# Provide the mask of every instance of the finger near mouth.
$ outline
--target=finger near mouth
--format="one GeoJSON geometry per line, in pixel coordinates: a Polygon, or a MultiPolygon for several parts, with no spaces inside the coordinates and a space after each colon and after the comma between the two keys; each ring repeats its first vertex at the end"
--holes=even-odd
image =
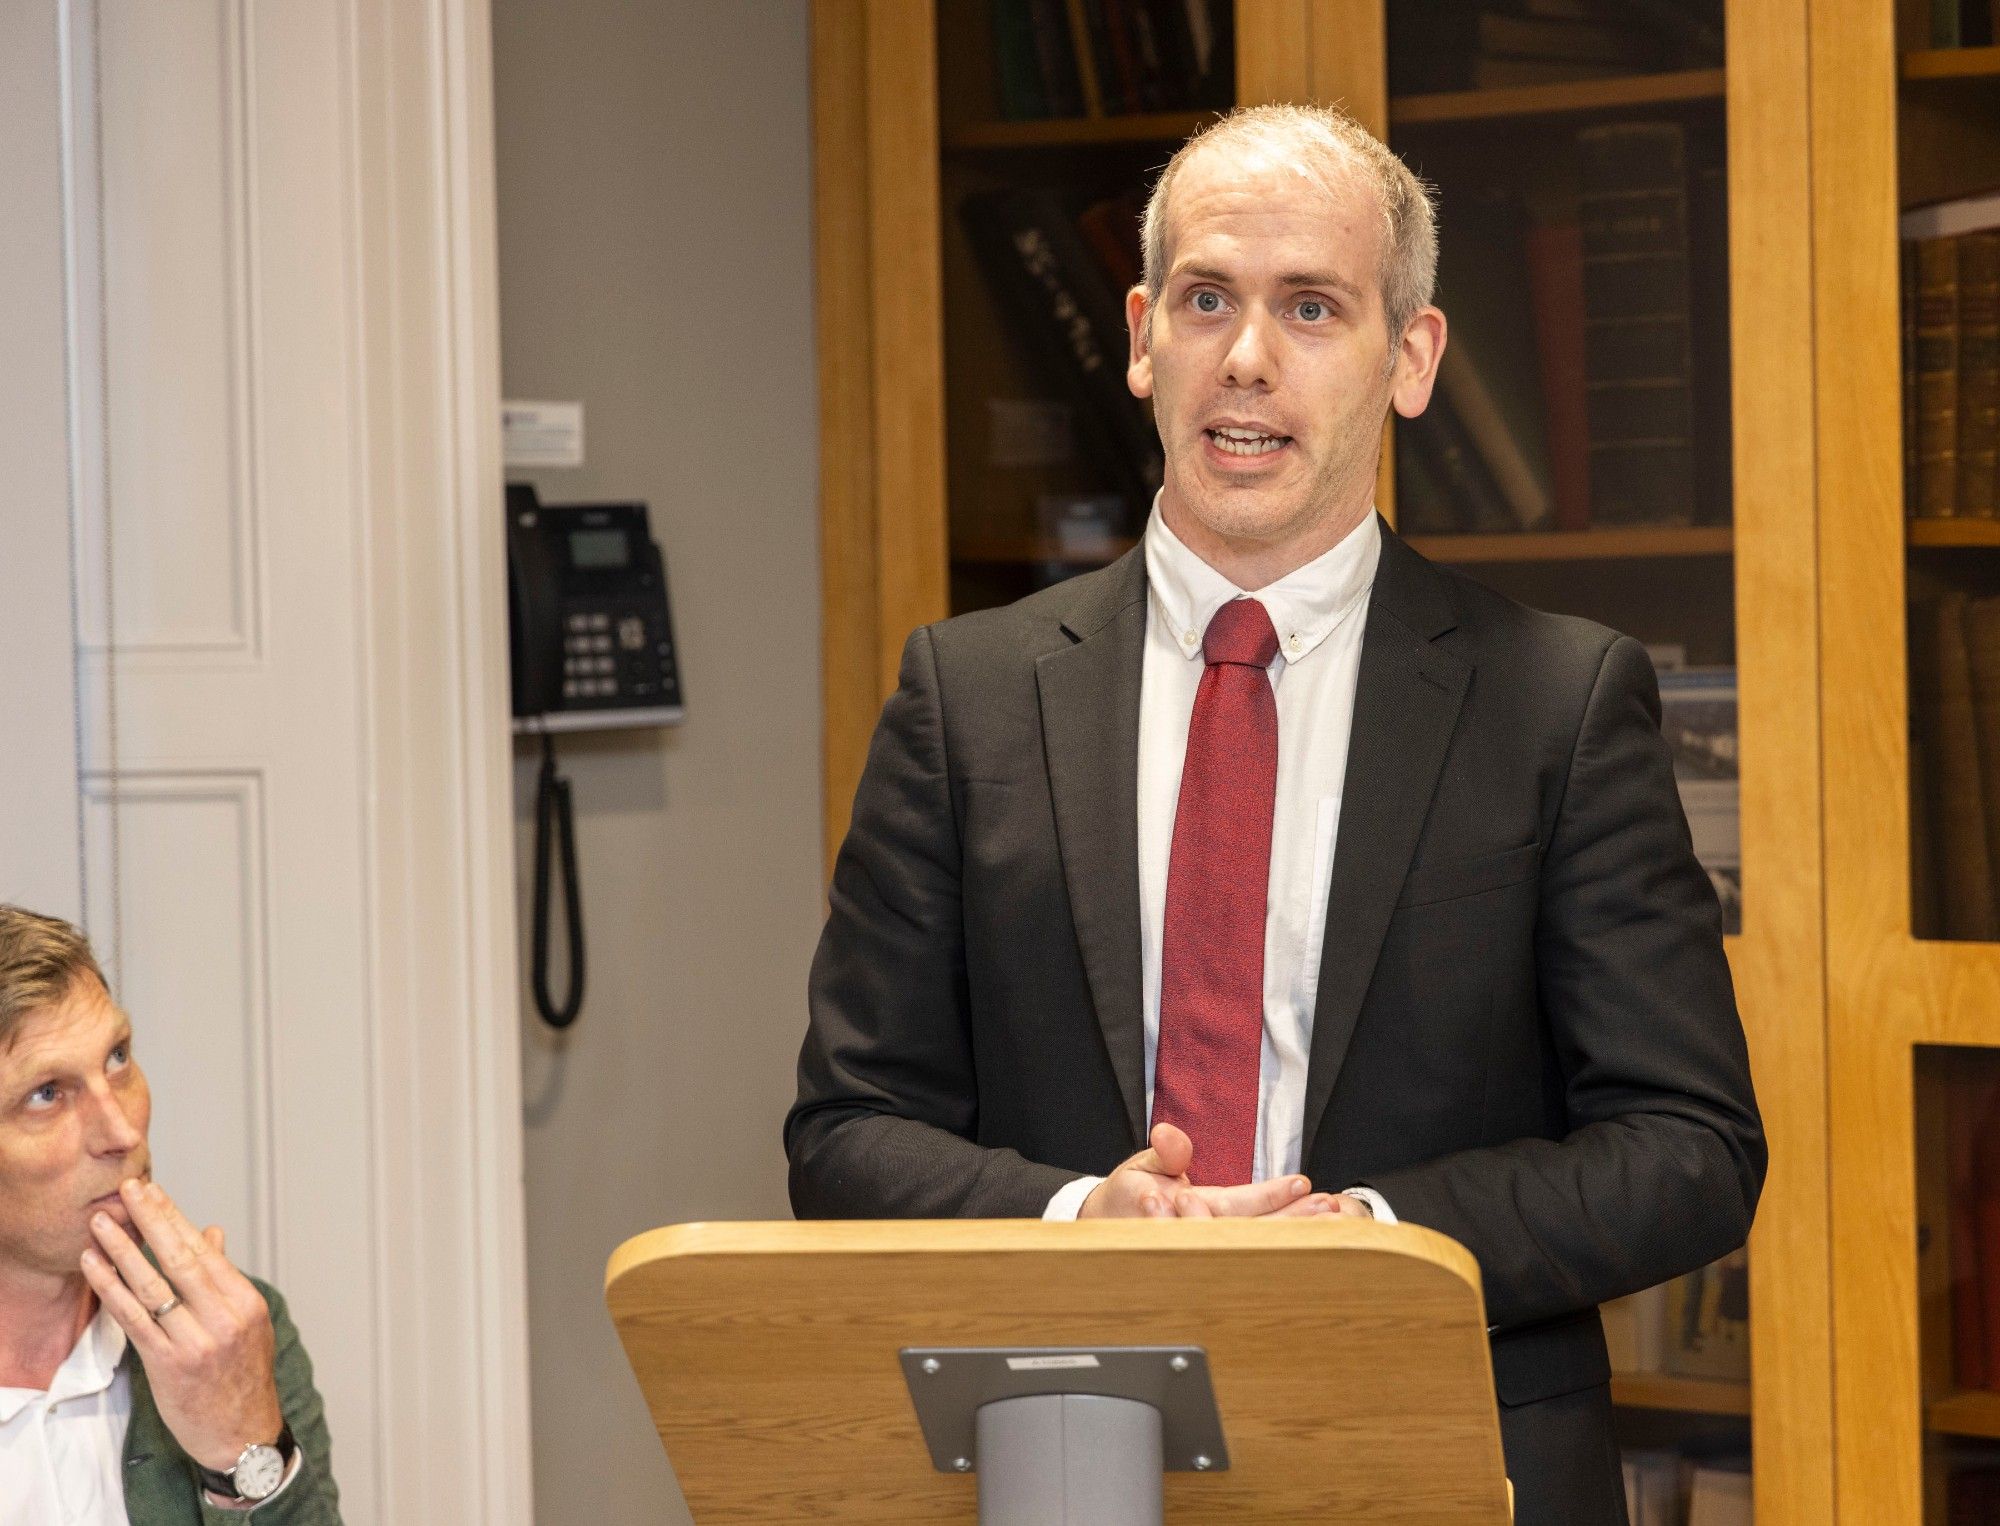
{"type": "Polygon", "coordinates": [[[127,1228],[131,1227],[132,1222],[129,1212],[116,1192],[95,1200],[86,1205],[86,1217],[93,1216],[101,1213],[121,1227],[127,1228]]]}

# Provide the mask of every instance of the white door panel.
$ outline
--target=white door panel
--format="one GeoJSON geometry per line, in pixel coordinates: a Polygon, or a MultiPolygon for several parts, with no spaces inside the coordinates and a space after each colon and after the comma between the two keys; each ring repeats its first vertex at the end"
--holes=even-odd
{"type": "Polygon", "coordinates": [[[349,1522],[526,1520],[525,1372],[507,763],[485,11],[475,0],[74,0],[56,8],[63,24],[72,464],[87,921],[135,1024],[155,1095],[154,1147],[162,1181],[201,1219],[224,1224],[236,1259],[285,1291],[316,1364],[349,1522]]]}

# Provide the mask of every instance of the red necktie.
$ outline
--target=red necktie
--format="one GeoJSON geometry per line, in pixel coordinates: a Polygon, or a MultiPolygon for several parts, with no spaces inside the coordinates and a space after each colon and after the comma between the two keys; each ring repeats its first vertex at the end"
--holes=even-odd
{"type": "Polygon", "coordinates": [[[1277,713],[1267,669],[1278,648],[1277,635],[1261,602],[1245,597],[1222,605],[1207,626],[1202,649],[1206,664],[1191,718],[1170,855],[1162,944],[1161,995],[1152,1122],[1170,1121],[1188,1133],[1193,1143],[1192,1181],[1202,1185],[1234,1185],[1251,1181],[1260,1080],[1267,897],[1277,768],[1277,713]]]}

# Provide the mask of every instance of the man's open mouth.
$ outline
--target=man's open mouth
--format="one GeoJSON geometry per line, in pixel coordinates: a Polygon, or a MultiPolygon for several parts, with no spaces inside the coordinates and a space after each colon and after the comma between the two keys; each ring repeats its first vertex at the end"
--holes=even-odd
{"type": "Polygon", "coordinates": [[[1283,448],[1292,438],[1288,436],[1234,427],[1214,427],[1204,431],[1208,439],[1219,449],[1228,454],[1248,457],[1272,453],[1283,448]]]}

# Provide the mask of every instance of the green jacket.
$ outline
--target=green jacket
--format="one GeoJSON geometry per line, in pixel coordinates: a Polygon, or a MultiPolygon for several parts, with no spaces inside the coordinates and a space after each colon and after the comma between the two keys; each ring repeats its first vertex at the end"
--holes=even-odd
{"type": "Polygon", "coordinates": [[[249,1512],[212,1507],[205,1502],[194,1465],[160,1417],[143,1364],[129,1345],[123,1360],[130,1377],[132,1408],[123,1454],[126,1513],[133,1526],[240,1526],[247,1518],[262,1526],[340,1526],[338,1494],[330,1463],[330,1442],[322,1400],[315,1387],[310,1362],[281,1295],[265,1283],[251,1279],[268,1304],[275,1334],[275,1372],[282,1410],[303,1455],[300,1473],[270,1502],[249,1512]]]}

